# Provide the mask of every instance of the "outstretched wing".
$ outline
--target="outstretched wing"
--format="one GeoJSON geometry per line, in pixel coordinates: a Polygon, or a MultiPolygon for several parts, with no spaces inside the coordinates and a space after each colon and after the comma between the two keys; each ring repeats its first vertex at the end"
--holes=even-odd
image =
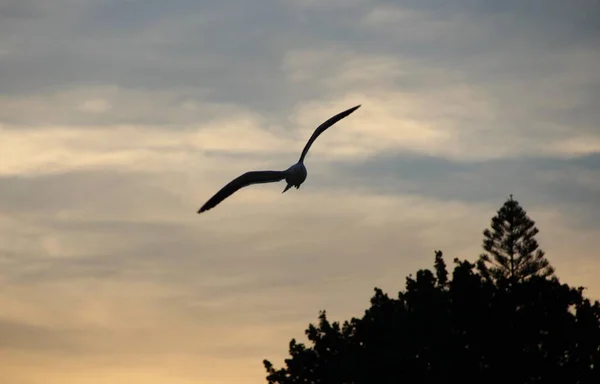
{"type": "Polygon", "coordinates": [[[240,189],[253,184],[276,182],[283,180],[285,177],[285,171],[251,171],[245,173],[231,181],[214,195],[199,209],[197,213],[201,213],[214,207],[240,189]]]}
{"type": "Polygon", "coordinates": [[[362,105],[358,105],[354,107],[340,113],[332,117],[317,127],[309,139],[304,148],[300,157],[299,162],[303,162],[304,159],[312,144],[320,134],[328,128],[333,125],[338,121],[344,118],[353,112],[362,105]]]}

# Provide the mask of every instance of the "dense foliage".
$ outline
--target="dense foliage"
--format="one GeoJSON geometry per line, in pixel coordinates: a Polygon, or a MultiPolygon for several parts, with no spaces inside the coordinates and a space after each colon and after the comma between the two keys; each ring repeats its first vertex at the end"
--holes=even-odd
{"type": "MultiPolygon", "coordinates": [[[[462,382],[497,383],[600,383],[600,303],[591,301],[583,296],[583,288],[570,287],[552,275],[553,271],[537,251],[537,243],[533,243],[533,226],[522,210],[516,209],[512,198],[507,202],[520,216],[519,222],[514,219],[510,226],[521,229],[497,242],[486,250],[495,250],[509,262],[498,262],[490,268],[481,268],[482,260],[476,264],[455,259],[453,272],[449,274],[441,251],[436,251],[433,270],[425,269],[406,279],[406,289],[393,299],[376,287],[370,306],[361,318],[354,318],[341,324],[328,321],[325,310],[320,313],[318,326],[312,325],[305,331],[311,346],[291,340],[285,368],[275,369],[269,361],[264,360],[268,384],[311,383],[333,384],[410,383],[443,383],[462,382]],[[510,263],[510,253],[521,261],[510,263]]],[[[496,218],[491,222],[497,232],[501,221],[496,218]]],[[[500,239],[491,233],[486,239],[500,239]]]]}

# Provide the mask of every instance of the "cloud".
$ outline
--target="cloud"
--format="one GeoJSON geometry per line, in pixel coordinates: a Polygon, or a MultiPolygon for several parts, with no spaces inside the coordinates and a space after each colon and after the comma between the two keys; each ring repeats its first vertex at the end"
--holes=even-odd
{"type": "Polygon", "coordinates": [[[263,358],[283,359],[290,338],[303,339],[303,329],[324,308],[336,320],[361,315],[375,285],[393,293],[402,287],[403,276],[432,265],[434,249],[443,249],[448,261],[455,257],[474,259],[481,251],[481,231],[511,192],[539,225],[541,245],[563,281],[588,287],[590,297],[600,296],[594,250],[598,211],[599,95],[597,5],[592,1],[419,2],[262,0],[250,6],[247,1],[55,1],[4,1],[0,7],[0,146],[0,355],[10,382],[174,382],[264,382],[263,358]],[[197,208],[224,184],[249,169],[284,169],[294,162],[315,127],[334,114],[358,104],[362,107],[318,138],[306,159],[309,177],[300,189],[282,195],[283,184],[249,187],[200,217],[197,208]]]}
{"type": "Polygon", "coordinates": [[[342,161],[336,160],[315,177],[314,183],[317,187],[325,190],[354,188],[360,190],[376,191],[383,195],[414,194],[444,201],[476,202],[489,203],[502,201],[512,194],[527,206],[533,203],[559,210],[569,225],[582,230],[598,229],[594,218],[599,214],[598,209],[600,185],[598,179],[599,153],[569,158],[553,157],[523,157],[482,161],[455,161],[432,156],[427,156],[397,152],[389,152],[358,161],[342,161]],[[324,175],[337,169],[338,177],[334,180],[324,175]]]}
{"type": "MultiPolygon", "coordinates": [[[[292,200],[269,188],[252,190],[229,202],[213,215],[202,221],[189,209],[189,220],[183,218],[180,198],[193,201],[200,195],[189,188],[177,189],[185,184],[185,175],[171,176],[170,192],[180,197],[174,198],[147,187],[151,176],[119,176],[110,172],[100,173],[83,172],[79,174],[58,174],[18,180],[24,193],[2,194],[5,205],[12,206],[20,200],[21,207],[8,236],[19,235],[26,243],[49,247],[46,238],[54,239],[53,246],[62,251],[52,254],[44,249],[4,261],[1,277],[3,288],[0,298],[4,331],[13,335],[5,340],[5,347],[29,353],[24,361],[32,361],[34,355],[47,350],[55,357],[76,355],[80,365],[92,364],[91,371],[99,369],[94,361],[102,356],[120,356],[134,366],[136,360],[152,361],[187,354],[203,361],[217,357],[228,359],[279,353],[276,343],[262,344],[264,340],[283,340],[304,326],[302,319],[313,318],[319,307],[330,307],[348,295],[363,297],[362,302],[331,309],[333,313],[355,314],[367,300],[372,285],[384,270],[422,265],[419,255],[427,251],[408,240],[418,228],[425,229],[427,239],[434,235],[428,221],[435,218],[431,205],[419,199],[407,199],[336,195],[325,193],[297,193],[292,200]],[[395,232],[400,228],[407,228],[404,236],[395,232]],[[68,195],[69,188],[79,191],[76,195],[68,195]],[[239,323],[239,313],[244,313],[244,323],[239,323]],[[257,212],[265,217],[257,222],[257,212]],[[392,243],[401,247],[394,252],[392,243]],[[323,297],[322,290],[332,291],[323,297]],[[36,343],[27,335],[40,340],[36,343]]],[[[193,375],[220,375],[208,368],[193,375]]],[[[466,208],[456,205],[453,209],[463,218],[466,208]]],[[[24,252],[18,244],[14,251],[24,252]]]]}

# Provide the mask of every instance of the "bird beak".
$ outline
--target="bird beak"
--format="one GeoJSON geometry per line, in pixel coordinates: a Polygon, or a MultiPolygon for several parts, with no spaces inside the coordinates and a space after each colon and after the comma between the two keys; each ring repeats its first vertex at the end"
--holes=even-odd
{"type": "Polygon", "coordinates": [[[287,190],[293,186],[293,184],[288,184],[282,192],[282,194],[286,192],[287,190]]]}

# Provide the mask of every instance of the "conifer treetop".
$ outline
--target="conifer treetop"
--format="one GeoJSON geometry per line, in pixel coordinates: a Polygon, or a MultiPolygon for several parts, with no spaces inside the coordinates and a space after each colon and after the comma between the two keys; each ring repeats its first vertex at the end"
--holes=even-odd
{"type": "Polygon", "coordinates": [[[541,249],[535,237],[539,232],[533,220],[528,216],[526,212],[514,198],[512,193],[509,198],[498,211],[491,221],[491,228],[483,230],[483,247],[486,253],[481,254],[477,266],[482,275],[490,280],[506,279],[513,281],[519,281],[530,278],[531,276],[550,277],[554,274],[554,269],[545,257],[545,252],[541,249]]]}

